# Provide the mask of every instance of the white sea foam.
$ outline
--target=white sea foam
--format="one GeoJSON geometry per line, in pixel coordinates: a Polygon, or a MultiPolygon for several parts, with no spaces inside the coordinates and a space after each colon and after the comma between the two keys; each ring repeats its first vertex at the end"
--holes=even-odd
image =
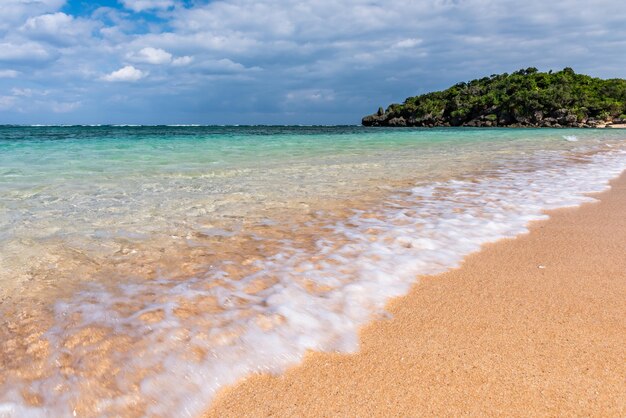
{"type": "MultiPolygon", "coordinates": [[[[115,293],[99,284],[56,306],[56,325],[47,333],[53,352],[52,364],[63,354],[87,357],[101,348],[97,344],[77,347],[71,354],[61,346],[61,340],[79,332],[88,326],[105,327],[143,342],[132,350],[115,352],[113,362],[125,368],[116,380],[122,395],[100,401],[101,416],[115,416],[138,399],[148,399],[147,415],[193,417],[205,410],[218,389],[252,372],[279,372],[301,360],[306,350],[351,352],[358,348],[358,328],[382,311],[390,298],[405,294],[419,275],[439,273],[459,265],[465,256],[480,249],[482,244],[527,232],[529,221],[546,219],[545,210],[593,201],[586,193],[605,190],[610,179],[616,177],[626,166],[626,153],[617,151],[589,157],[586,163],[573,163],[558,153],[548,153],[521,169],[500,172],[477,179],[461,179],[417,185],[405,194],[399,194],[372,212],[355,212],[351,218],[328,226],[336,239],[318,239],[314,252],[285,243],[284,249],[271,257],[257,262],[257,272],[237,281],[228,281],[228,273],[216,266],[203,277],[194,277],[183,281],[164,278],[142,283],[122,285],[115,293]],[[214,297],[223,309],[184,319],[172,313],[182,300],[193,301],[200,297],[214,297]],[[147,300],[138,311],[129,316],[122,316],[113,308],[117,304],[136,303],[142,299],[147,300]],[[272,279],[274,284],[254,294],[244,292],[248,285],[262,278],[272,279]],[[165,312],[164,318],[156,323],[145,323],[140,315],[158,310],[165,312]],[[143,370],[152,370],[142,381],[138,390],[127,382],[143,370]],[[331,290],[313,293],[304,287],[303,280],[308,280],[331,290]],[[189,352],[195,346],[208,354],[198,361],[189,361],[189,352]],[[212,280],[225,284],[209,288],[204,285],[212,280]],[[78,315],[83,319],[78,324],[70,320],[78,315]],[[260,317],[271,326],[260,326],[260,317]]],[[[98,394],[98,379],[88,382],[71,379],[52,372],[49,377],[33,383],[29,388],[45,395],[42,408],[25,407],[19,394],[24,382],[8,382],[0,391],[0,416],[72,416],[71,403],[85,394],[80,392],[90,387],[98,394]]]]}
{"type": "Polygon", "coordinates": [[[578,138],[574,135],[564,135],[563,138],[564,139],[569,142],[578,142],[578,138]]]}

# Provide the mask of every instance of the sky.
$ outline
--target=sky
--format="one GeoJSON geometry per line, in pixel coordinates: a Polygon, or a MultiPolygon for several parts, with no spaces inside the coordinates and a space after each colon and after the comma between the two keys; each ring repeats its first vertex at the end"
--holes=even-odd
{"type": "Polygon", "coordinates": [[[93,124],[102,123],[163,124],[359,124],[362,116],[410,96],[445,88],[457,82],[532,66],[544,70],[572,67],[575,71],[603,78],[626,77],[626,9],[612,0],[390,0],[384,1],[348,0],[94,0],[0,0],[0,124],[93,124]]]}

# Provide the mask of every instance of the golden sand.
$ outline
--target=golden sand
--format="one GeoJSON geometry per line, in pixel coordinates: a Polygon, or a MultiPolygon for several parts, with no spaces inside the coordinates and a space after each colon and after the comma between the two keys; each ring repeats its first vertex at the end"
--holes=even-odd
{"type": "Polygon", "coordinates": [[[601,202],[551,212],[550,221],[533,223],[530,234],[485,246],[483,251],[467,258],[461,268],[438,276],[422,278],[407,296],[393,301],[387,306],[394,319],[374,322],[361,331],[361,351],[352,355],[310,353],[301,365],[280,376],[257,375],[221,392],[205,416],[456,416],[463,415],[558,416],[626,416],[626,174],[612,183],[613,189],[598,196],[601,202]]]}

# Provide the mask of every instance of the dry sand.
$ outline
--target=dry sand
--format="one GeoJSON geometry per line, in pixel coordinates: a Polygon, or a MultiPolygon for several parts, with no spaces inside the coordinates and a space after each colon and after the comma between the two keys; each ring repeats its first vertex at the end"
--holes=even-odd
{"type": "Polygon", "coordinates": [[[388,307],[394,319],[375,322],[361,330],[361,352],[352,355],[309,353],[303,364],[280,376],[252,376],[234,387],[223,390],[206,416],[362,416],[456,416],[463,415],[554,416],[559,415],[626,416],[626,178],[626,173],[613,184],[612,191],[598,195],[602,202],[552,212],[550,221],[533,223],[530,234],[486,246],[482,252],[468,257],[461,268],[438,276],[422,278],[407,296],[392,301],[388,307]]]}

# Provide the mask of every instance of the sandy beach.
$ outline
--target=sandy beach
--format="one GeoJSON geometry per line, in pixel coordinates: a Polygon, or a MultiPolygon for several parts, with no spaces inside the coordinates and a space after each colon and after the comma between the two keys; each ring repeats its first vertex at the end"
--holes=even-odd
{"type": "Polygon", "coordinates": [[[626,216],[626,173],[612,183],[612,190],[598,195],[600,202],[550,212],[551,220],[533,223],[529,234],[485,246],[481,252],[468,257],[460,268],[434,277],[422,277],[407,296],[393,300],[387,307],[393,318],[374,322],[361,331],[361,350],[353,355],[309,353],[303,364],[280,376],[257,375],[221,392],[205,416],[457,416],[462,415],[557,416],[626,416],[626,216]]]}

